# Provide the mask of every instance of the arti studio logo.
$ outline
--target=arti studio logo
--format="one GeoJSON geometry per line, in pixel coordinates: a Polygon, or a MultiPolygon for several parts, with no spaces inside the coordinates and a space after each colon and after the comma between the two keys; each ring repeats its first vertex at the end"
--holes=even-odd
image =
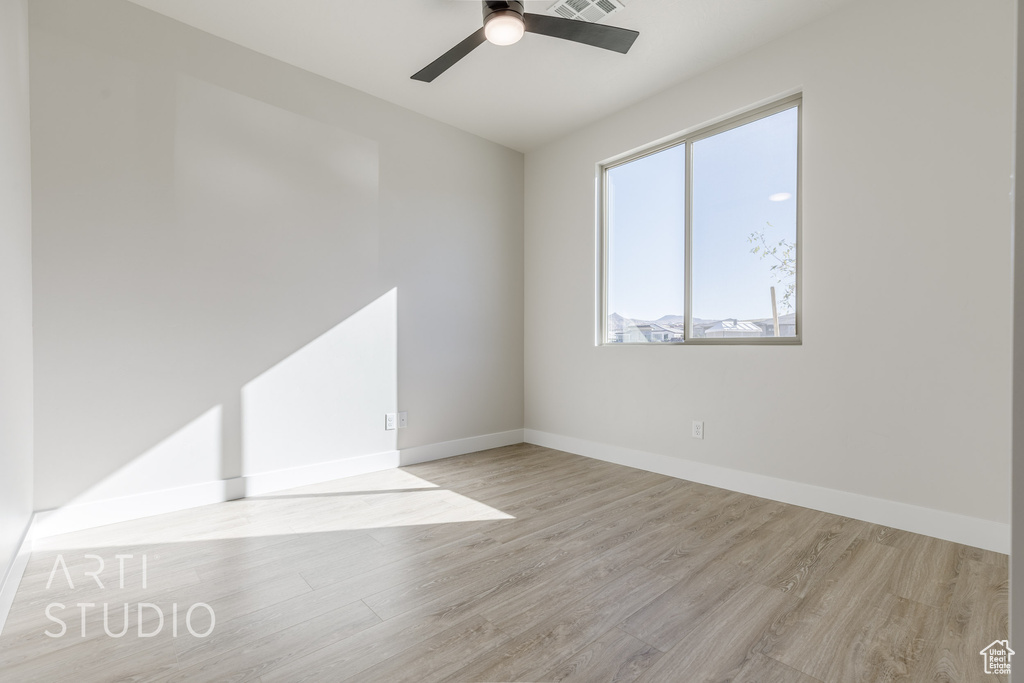
{"type": "Polygon", "coordinates": [[[984,658],[984,674],[996,674],[1009,675],[1011,672],[1010,658],[1015,654],[1010,648],[1007,640],[996,640],[979,652],[984,658]]]}
{"type": "MultiPolygon", "coordinates": [[[[129,602],[117,601],[111,610],[111,603],[80,602],[75,605],[80,613],[80,634],[82,638],[88,637],[87,622],[91,610],[102,608],[103,615],[102,624],[104,634],[117,639],[126,635],[134,611],[138,638],[156,637],[163,629],[165,624],[165,614],[161,606],[148,602],[138,602],[133,610],[129,602]],[[121,630],[111,629],[111,614],[121,607],[121,630]]],[[[216,618],[213,608],[208,604],[199,602],[182,609],[187,632],[193,637],[204,638],[211,634],[215,626],[216,618]],[[193,616],[202,617],[204,612],[209,625],[203,630],[193,627],[193,616]]],[[[138,558],[130,554],[118,554],[113,557],[118,563],[118,575],[117,590],[124,590],[126,586],[126,575],[132,570],[136,571],[135,585],[141,576],[141,589],[148,588],[148,559],[145,554],[138,558]],[[126,560],[135,560],[134,566],[126,560]]],[[[55,630],[46,629],[45,635],[52,638],[62,638],[69,630],[63,612],[71,608],[62,602],[50,602],[45,609],[45,617],[59,627],[55,630]]],[[[60,571],[69,591],[75,591],[75,584],[68,566],[62,554],[58,553],[45,588],[51,590],[60,571]]],[[[109,589],[100,578],[105,566],[103,557],[93,554],[85,554],[83,560],[96,562],[96,568],[92,571],[83,571],[84,577],[92,579],[100,590],[114,590],[112,585],[109,589]]],[[[168,615],[173,638],[179,636],[178,622],[179,604],[172,603],[168,615]]]]}

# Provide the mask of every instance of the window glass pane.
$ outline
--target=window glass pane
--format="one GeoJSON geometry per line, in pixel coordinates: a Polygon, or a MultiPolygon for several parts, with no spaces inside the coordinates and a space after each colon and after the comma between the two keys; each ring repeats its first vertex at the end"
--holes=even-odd
{"type": "Polygon", "coordinates": [[[654,343],[682,341],[684,332],[685,172],[685,147],[678,145],[607,170],[607,279],[606,283],[607,343],[654,343]]]}
{"type": "Polygon", "coordinates": [[[796,337],[796,264],[798,111],[795,107],[692,143],[692,289],[694,338],[722,338],[776,336],[796,337]],[[778,317],[778,330],[774,323],[772,302],[773,287],[778,317]]]}

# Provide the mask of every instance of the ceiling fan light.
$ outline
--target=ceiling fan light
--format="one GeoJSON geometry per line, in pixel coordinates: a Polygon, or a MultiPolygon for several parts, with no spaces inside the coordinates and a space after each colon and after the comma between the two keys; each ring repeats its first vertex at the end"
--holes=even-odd
{"type": "Polygon", "coordinates": [[[514,11],[499,11],[491,14],[487,17],[484,28],[485,37],[490,42],[497,45],[510,45],[519,41],[525,33],[525,23],[521,15],[514,11]]]}

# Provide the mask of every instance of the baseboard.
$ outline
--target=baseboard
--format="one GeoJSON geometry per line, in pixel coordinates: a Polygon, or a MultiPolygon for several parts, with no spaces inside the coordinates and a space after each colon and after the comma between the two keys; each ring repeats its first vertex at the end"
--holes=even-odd
{"type": "Polygon", "coordinates": [[[523,430],[512,430],[405,449],[388,451],[351,458],[209,482],[112,499],[69,505],[56,509],[37,512],[32,535],[38,539],[130,520],[292,488],[416,463],[429,461],[523,442],[523,430]]]}
{"type": "Polygon", "coordinates": [[[393,450],[367,455],[263,473],[253,474],[244,476],[245,486],[245,496],[255,496],[291,488],[382,470],[399,467],[399,451],[393,450]]]}
{"type": "Polygon", "coordinates": [[[34,538],[42,538],[227,501],[399,466],[398,450],[380,453],[300,467],[200,483],[192,485],[122,497],[69,505],[56,509],[37,512],[32,534],[34,538]]]}
{"type": "Polygon", "coordinates": [[[204,482],[197,484],[122,497],[69,505],[54,509],[37,512],[33,533],[34,538],[43,538],[124,521],[152,516],[244,497],[244,490],[241,478],[204,482]]]}
{"type": "Polygon", "coordinates": [[[522,443],[524,439],[524,430],[520,429],[471,437],[421,446],[401,449],[401,465],[404,466],[457,456],[484,450],[522,443]]]}
{"type": "Polygon", "coordinates": [[[31,555],[32,546],[34,514],[23,531],[19,548],[6,570],[0,583],[0,634],[2,634],[5,624],[29,560],[31,555]]]}
{"type": "Polygon", "coordinates": [[[529,429],[524,429],[525,442],[648,471],[878,524],[1006,554],[1010,551],[1010,526],[1006,524],[869,496],[766,476],[678,458],[529,429]]]}

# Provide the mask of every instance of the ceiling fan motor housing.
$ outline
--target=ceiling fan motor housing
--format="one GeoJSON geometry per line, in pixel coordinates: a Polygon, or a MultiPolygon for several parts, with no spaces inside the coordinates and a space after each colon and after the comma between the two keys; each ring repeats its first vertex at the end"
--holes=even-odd
{"type": "MultiPolygon", "coordinates": [[[[412,76],[413,80],[429,83],[486,41],[499,45],[512,45],[522,38],[525,33],[532,33],[585,44],[604,49],[626,54],[640,33],[632,30],[601,25],[570,19],[565,17],[526,13],[524,3],[520,0],[482,0],[483,26],[412,76]]],[[[611,0],[597,0],[611,4],[611,0]]],[[[572,0],[574,6],[581,0],[572,0]]]]}
{"type": "Polygon", "coordinates": [[[525,11],[523,2],[516,0],[483,0],[482,4],[484,24],[492,14],[501,13],[516,13],[522,20],[525,11]]]}

